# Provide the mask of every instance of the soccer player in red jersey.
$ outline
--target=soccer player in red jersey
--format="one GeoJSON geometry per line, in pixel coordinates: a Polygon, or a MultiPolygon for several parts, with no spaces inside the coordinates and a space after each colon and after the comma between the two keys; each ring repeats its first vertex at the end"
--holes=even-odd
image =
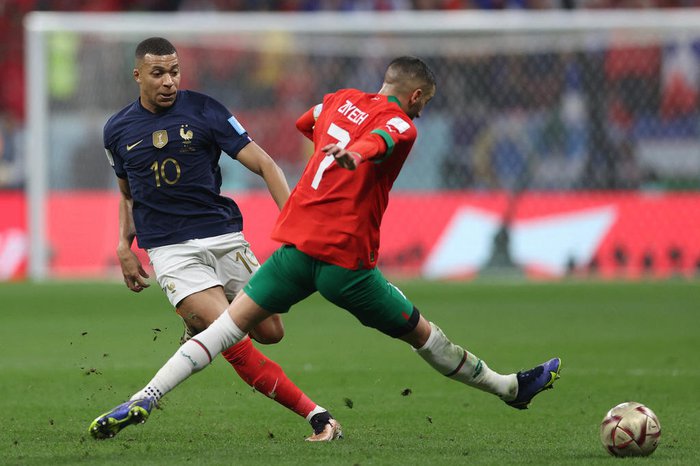
{"type": "Polygon", "coordinates": [[[298,129],[313,141],[315,149],[300,180],[287,201],[272,232],[272,237],[284,244],[263,265],[229,307],[214,323],[180,348],[140,393],[144,396],[153,389],[165,393],[196,371],[207,365],[218,352],[241,339],[260,322],[273,315],[287,312],[291,306],[317,291],[329,301],[349,311],[363,324],[406,342],[432,367],[445,376],[498,396],[510,406],[524,410],[535,395],[552,386],[559,375],[561,360],[554,358],[526,371],[505,375],[497,373],[478,357],[450,341],[440,328],[425,318],[397,287],[387,281],[377,268],[380,223],[388,202],[388,194],[416,138],[416,129],[413,123],[436,92],[435,76],[423,61],[414,57],[398,57],[389,64],[381,90],[375,95],[348,88],[325,96],[322,103],[309,110],[297,122],[298,129]]]}
{"type": "MultiPolygon", "coordinates": [[[[222,180],[218,162],[223,150],[249,170],[262,178],[275,202],[281,208],[289,196],[289,188],[283,173],[271,157],[257,145],[227,108],[212,98],[200,93],[180,89],[180,63],[174,46],[164,38],[153,37],[143,41],[136,47],[134,77],[139,86],[139,98],[111,117],[104,128],[105,151],[117,177],[121,195],[119,213],[119,244],[117,251],[126,285],[136,293],[149,286],[145,280],[148,276],[131,248],[134,239],[147,251],[160,286],[185,323],[186,330],[183,341],[203,330],[220,315],[260,266],[243,235],[243,216],[233,200],[220,194],[222,180]]],[[[309,399],[286,375],[279,365],[265,356],[247,337],[223,350],[224,357],[247,384],[308,420],[314,431],[309,441],[332,440],[342,435],[339,425],[326,410],[309,399]]],[[[123,427],[145,420],[162,394],[154,390],[146,400],[139,396],[96,418],[88,428],[94,438],[113,438],[123,427]]],[[[261,343],[275,343],[283,337],[284,331],[280,316],[273,316],[251,329],[251,336],[261,343]]]]}

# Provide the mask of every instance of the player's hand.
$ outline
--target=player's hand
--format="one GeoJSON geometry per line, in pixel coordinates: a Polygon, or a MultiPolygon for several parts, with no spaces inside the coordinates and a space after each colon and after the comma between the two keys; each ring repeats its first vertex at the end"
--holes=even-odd
{"type": "Polygon", "coordinates": [[[125,284],[131,290],[135,292],[139,292],[151,285],[144,279],[149,278],[149,274],[144,269],[141,263],[135,253],[129,249],[130,250],[117,252],[119,259],[125,284]]]}
{"type": "Polygon", "coordinates": [[[329,155],[333,155],[337,163],[342,167],[349,170],[355,170],[363,160],[362,156],[358,153],[348,151],[334,144],[330,144],[322,148],[322,151],[329,155]]]}

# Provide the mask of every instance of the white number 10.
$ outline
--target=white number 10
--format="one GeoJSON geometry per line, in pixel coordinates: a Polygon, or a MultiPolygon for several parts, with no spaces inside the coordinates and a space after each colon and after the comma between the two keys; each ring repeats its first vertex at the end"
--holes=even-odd
{"type": "MultiPolygon", "coordinates": [[[[332,122],[327,131],[327,133],[338,141],[337,145],[341,148],[345,148],[350,141],[350,136],[349,132],[333,123],[332,122]]],[[[317,190],[325,170],[331,165],[334,160],[334,155],[326,155],[320,164],[315,175],[311,185],[313,189],[317,190]]]]}

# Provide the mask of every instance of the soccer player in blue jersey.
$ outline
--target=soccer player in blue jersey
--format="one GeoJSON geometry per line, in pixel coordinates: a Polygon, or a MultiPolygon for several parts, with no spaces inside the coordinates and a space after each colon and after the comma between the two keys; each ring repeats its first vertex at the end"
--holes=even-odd
{"type": "MultiPolygon", "coordinates": [[[[119,241],[117,252],[127,287],[137,293],[149,286],[146,280],[149,276],[131,248],[134,239],[147,251],[159,284],[185,323],[183,341],[205,329],[220,316],[260,265],[242,234],[243,222],[241,212],[233,200],[221,195],[221,172],[218,163],[222,150],[262,178],[280,210],[291,192],[282,171],[268,154],[254,142],[243,127],[224,105],[204,94],[180,89],[180,65],[175,47],[167,39],[154,37],[143,41],[136,48],[133,75],[140,89],[139,98],[111,117],[104,128],[104,143],[107,157],[116,174],[121,195],[119,210],[119,241]]],[[[328,441],[342,437],[340,426],[327,410],[315,404],[289,379],[278,365],[263,355],[247,337],[222,353],[243,380],[257,390],[307,419],[314,430],[308,441],[328,441]]],[[[94,438],[110,438],[128,425],[144,422],[162,393],[149,393],[148,405],[135,398],[96,418],[88,428],[94,438]]],[[[284,330],[279,316],[275,315],[264,321],[249,333],[260,343],[276,343],[283,337],[284,330]]]]}

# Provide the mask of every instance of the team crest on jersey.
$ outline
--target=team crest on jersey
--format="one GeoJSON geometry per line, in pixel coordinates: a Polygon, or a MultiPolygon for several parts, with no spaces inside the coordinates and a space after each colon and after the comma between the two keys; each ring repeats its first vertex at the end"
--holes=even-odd
{"type": "Polygon", "coordinates": [[[165,146],[168,142],[168,137],[167,130],[159,130],[152,133],[152,138],[154,147],[159,148],[159,149],[165,146]]]}
{"type": "Polygon", "coordinates": [[[188,126],[187,124],[182,124],[180,130],[180,136],[184,141],[185,144],[189,144],[191,141],[193,137],[193,131],[188,129],[187,130],[188,126]]]}
{"type": "Polygon", "coordinates": [[[178,150],[182,153],[195,152],[195,148],[191,146],[192,140],[194,135],[192,130],[188,128],[188,124],[182,124],[180,130],[179,134],[183,142],[183,147],[178,150]]]}

